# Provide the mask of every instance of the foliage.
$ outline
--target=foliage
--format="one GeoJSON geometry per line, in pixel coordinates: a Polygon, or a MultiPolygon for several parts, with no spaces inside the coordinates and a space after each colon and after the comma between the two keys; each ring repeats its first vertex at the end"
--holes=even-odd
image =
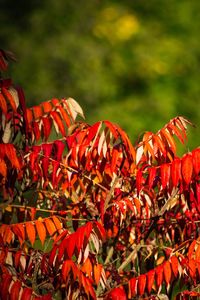
{"type": "MultiPolygon", "coordinates": [[[[82,109],[74,99],[52,99],[27,109],[23,89],[14,86],[11,79],[1,77],[0,120],[1,139],[0,144],[0,172],[2,224],[0,228],[0,294],[2,299],[120,299],[159,299],[160,295],[173,296],[175,283],[179,285],[177,299],[185,299],[199,296],[198,287],[200,276],[200,242],[199,237],[200,195],[199,175],[200,169],[200,147],[179,157],[176,152],[177,142],[185,143],[187,139],[187,127],[192,124],[182,116],[175,117],[156,133],[145,132],[136,145],[132,145],[126,133],[117,125],[106,120],[90,125],[85,122],[82,109]],[[56,141],[51,134],[55,131],[58,136],[56,141]]],[[[14,60],[12,53],[0,50],[0,66],[2,73],[7,69],[9,60],[14,60]]]]}
{"type": "MultiPolygon", "coordinates": [[[[200,103],[199,99],[200,89],[199,80],[200,58],[200,42],[199,38],[200,18],[198,13],[200,9],[200,1],[176,0],[161,1],[157,0],[146,1],[136,0],[79,1],[53,0],[17,0],[1,0],[0,18],[1,24],[0,38],[2,49],[14,49],[20,62],[21,68],[13,68],[12,73],[20,85],[26,86],[26,98],[29,106],[38,104],[43,99],[72,95],[81,105],[87,113],[87,121],[91,124],[97,120],[107,119],[118,124],[132,137],[132,141],[136,140],[138,133],[143,133],[147,128],[151,131],[155,131],[176,115],[183,115],[192,120],[199,128],[200,112],[200,103]]],[[[200,144],[196,137],[200,134],[200,128],[197,132],[188,132],[190,150],[196,147],[200,144]]]]}

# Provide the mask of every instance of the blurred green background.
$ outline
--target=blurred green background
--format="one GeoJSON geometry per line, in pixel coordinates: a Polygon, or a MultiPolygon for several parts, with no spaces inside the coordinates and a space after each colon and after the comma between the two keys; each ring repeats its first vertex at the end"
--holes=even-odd
{"type": "Polygon", "coordinates": [[[199,145],[200,123],[200,1],[176,0],[130,0],[118,1],[82,0],[78,1],[66,0],[28,0],[0,0],[0,47],[6,50],[13,51],[18,59],[18,63],[13,65],[9,72],[15,83],[20,84],[24,89],[29,106],[56,97],[74,97],[84,109],[87,122],[92,123],[104,119],[108,119],[120,125],[129,135],[133,143],[137,140],[138,136],[147,130],[155,132],[175,116],[182,115],[190,119],[198,128],[190,130],[189,142],[183,151],[191,150],[199,145]]]}

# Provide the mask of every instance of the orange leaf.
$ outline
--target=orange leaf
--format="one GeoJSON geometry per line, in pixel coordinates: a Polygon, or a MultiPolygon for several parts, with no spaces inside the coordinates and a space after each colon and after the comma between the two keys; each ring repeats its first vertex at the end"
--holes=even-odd
{"type": "Polygon", "coordinates": [[[199,243],[195,253],[196,255],[196,260],[200,262],[200,245],[199,243]]]}
{"type": "Polygon", "coordinates": [[[57,230],[52,220],[48,218],[49,219],[45,219],[44,221],[50,236],[52,236],[57,230]]]}
{"type": "Polygon", "coordinates": [[[40,105],[43,107],[44,113],[44,114],[49,113],[52,109],[52,105],[50,101],[45,101],[47,102],[44,102],[40,105]]]}
{"type": "Polygon", "coordinates": [[[44,245],[44,242],[46,238],[46,229],[43,223],[44,222],[42,222],[38,220],[36,222],[35,220],[36,230],[37,228],[38,235],[41,241],[42,245],[44,245]]]}
{"type": "Polygon", "coordinates": [[[87,258],[81,268],[81,271],[87,274],[89,278],[92,278],[92,266],[91,262],[89,258],[87,258]]]}
{"type": "Polygon", "coordinates": [[[139,276],[138,279],[138,291],[139,295],[143,295],[145,290],[146,285],[146,281],[147,279],[145,274],[143,274],[139,276]]]}
{"type": "Polygon", "coordinates": [[[183,178],[186,184],[188,185],[190,183],[192,175],[193,169],[193,164],[192,157],[191,153],[184,155],[182,159],[182,170],[181,168],[183,178]]]}
{"type": "Polygon", "coordinates": [[[147,290],[150,295],[152,288],[154,282],[155,274],[155,270],[150,270],[147,274],[147,290]]]}
{"type": "Polygon", "coordinates": [[[10,292],[10,298],[8,299],[13,300],[18,300],[19,298],[19,294],[21,287],[22,283],[19,281],[15,281],[12,286],[10,292]]]}
{"type": "Polygon", "coordinates": [[[175,277],[177,277],[178,273],[178,268],[179,262],[177,257],[175,256],[173,256],[170,258],[171,262],[171,267],[175,277]]]}
{"type": "Polygon", "coordinates": [[[173,153],[176,153],[176,145],[174,140],[172,136],[167,130],[168,129],[161,129],[160,133],[163,138],[164,135],[164,139],[165,138],[173,153]]]}
{"type": "Polygon", "coordinates": [[[7,115],[7,104],[5,99],[3,95],[2,94],[1,92],[0,94],[0,107],[5,115],[6,113],[7,115]]]}
{"type": "Polygon", "coordinates": [[[94,277],[96,285],[98,285],[100,280],[102,269],[103,268],[101,264],[96,264],[98,265],[94,265],[94,277]]]}
{"type": "Polygon", "coordinates": [[[190,259],[188,263],[189,273],[192,279],[195,279],[196,275],[196,271],[197,265],[196,261],[194,259],[190,259]]]}
{"type": "Polygon", "coordinates": [[[166,261],[163,265],[164,276],[166,284],[168,285],[170,283],[171,279],[171,267],[169,261],[166,261]]]}
{"type": "Polygon", "coordinates": [[[54,216],[52,216],[53,221],[57,229],[58,230],[62,229],[63,226],[61,221],[60,221],[58,217],[54,216]]]}
{"type": "Polygon", "coordinates": [[[66,136],[65,128],[63,123],[60,117],[59,113],[58,113],[55,111],[51,111],[51,113],[50,113],[52,117],[54,122],[57,124],[58,128],[63,136],[66,136]]]}
{"type": "Polygon", "coordinates": [[[8,225],[5,230],[3,237],[3,241],[6,243],[10,244],[12,239],[13,239],[14,236],[12,231],[10,225],[8,225]]]}
{"type": "Polygon", "coordinates": [[[5,147],[5,151],[6,155],[12,164],[16,169],[20,169],[20,166],[19,161],[16,154],[16,150],[13,144],[6,144],[5,147]]]}
{"type": "Polygon", "coordinates": [[[33,243],[34,245],[36,235],[35,228],[34,224],[31,222],[27,222],[26,224],[25,222],[26,232],[28,237],[33,247],[33,243]]]}
{"type": "Polygon", "coordinates": [[[79,272],[78,268],[77,267],[72,260],[65,260],[63,264],[61,274],[62,272],[62,276],[65,282],[67,278],[70,271],[72,270],[74,279],[75,280],[79,272]]]}
{"type": "Polygon", "coordinates": [[[62,106],[58,106],[58,108],[60,111],[62,118],[64,119],[67,126],[68,128],[71,124],[71,122],[69,117],[67,113],[62,106]]]}
{"type": "Polygon", "coordinates": [[[33,106],[32,109],[34,117],[35,120],[40,118],[43,114],[42,106],[40,105],[36,106],[33,106]]]}
{"type": "Polygon", "coordinates": [[[197,240],[193,240],[189,247],[188,252],[188,257],[189,259],[193,258],[195,247],[197,242],[195,241],[197,240]]]}
{"type": "Polygon", "coordinates": [[[139,199],[138,198],[134,198],[133,201],[137,210],[137,213],[140,218],[141,215],[141,204],[139,199]]]}
{"type": "Polygon", "coordinates": [[[31,109],[29,108],[28,107],[26,111],[27,115],[27,119],[29,124],[33,121],[33,114],[31,109]]]}
{"type": "Polygon", "coordinates": [[[164,144],[162,140],[159,136],[160,135],[154,134],[153,137],[153,143],[157,145],[159,151],[165,156],[166,156],[166,149],[164,144]]]}
{"type": "Polygon", "coordinates": [[[17,107],[14,99],[12,95],[6,88],[2,87],[2,92],[6,98],[9,102],[14,112],[18,111],[17,110],[17,107]]]}
{"type": "Polygon", "coordinates": [[[13,224],[12,226],[12,230],[14,233],[18,238],[21,245],[22,245],[23,241],[24,243],[25,238],[25,234],[24,225],[22,224],[13,224]]]}

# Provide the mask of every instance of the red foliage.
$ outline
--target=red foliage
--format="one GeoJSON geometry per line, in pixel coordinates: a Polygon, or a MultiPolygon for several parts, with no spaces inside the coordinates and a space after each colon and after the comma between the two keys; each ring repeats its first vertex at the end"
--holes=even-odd
{"type": "MultiPolygon", "coordinates": [[[[3,212],[0,229],[0,298],[5,299],[52,299],[58,293],[62,299],[94,299],[98,298],[111,299],[156,299],[161,292],[171,296],[175,282],[179,281],[181,286],[187,286],[188,290],[178,294],[176,299],[186,299],[200,296],[194,289],[200,282],[200,250],[199,229],[200,207],[200,148],[196,148],[180,157],[176,156],[177,139],[182,143],[187,142],[187,125],[192,125],[188,120],[180,116],[174,118],[156,133],[146,132],[137,145],[133,146],[125,132],[118,126],[106,120],[90,125],[83,121],[84,115],[82,109],[74,99],[53,99],[27,109],[22,89],[13,87],[11,79],[0,79],[0,180],[1,194],[0,207],[3,212]],[[52,140],[53,134],[58,134],[57,140],[52,140]],[[83,119],[77,121],[78,116],[83,119]]],[[[11,53],[0,50],[0,71],[5,71],[13,57],[11,53]]]]}

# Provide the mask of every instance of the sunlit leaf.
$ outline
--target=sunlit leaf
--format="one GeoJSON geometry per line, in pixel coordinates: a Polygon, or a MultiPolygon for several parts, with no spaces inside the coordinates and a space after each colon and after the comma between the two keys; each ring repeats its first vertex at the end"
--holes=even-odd
{"type": "Polygon", "coordinates": [[[36,233],[34,224],[32,222],[28,222],[26,223],[25,224],[26,232],[29,239],[32,245],[32,247],[35,241],[36,233]]]}

